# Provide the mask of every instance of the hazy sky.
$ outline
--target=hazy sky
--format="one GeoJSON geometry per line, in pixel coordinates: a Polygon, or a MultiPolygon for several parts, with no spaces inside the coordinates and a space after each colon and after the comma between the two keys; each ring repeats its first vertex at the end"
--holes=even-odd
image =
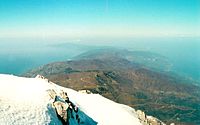
{"type": "Polygon", "coordinates": [[[49,39],[72,38],[109,37],[109,38],[122,37],[157,37],[196,36],[200,36],[200,0],[0,0],[0,38],[42,38],[49,39]]]}

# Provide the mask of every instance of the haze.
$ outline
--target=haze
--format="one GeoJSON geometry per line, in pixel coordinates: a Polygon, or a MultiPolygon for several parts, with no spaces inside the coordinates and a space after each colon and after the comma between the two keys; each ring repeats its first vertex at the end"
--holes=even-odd
{"type": "Polygon", "coordinates": [[[8,73],[19,74],[27,70],[50,62],[66,60],[81,53],[99,46],[111,46],[133,50],[139,50],[156,52],[169,58],[175,63],[175,69],[196,79],[200,79],[200,62],[199,52],[200,27],[200,0],[194,0],[117,0],[53,0],[5,0],[0,2],[0,60],[0,73],[8,73]],[[58,47],[61,43],[65,45],[70,43],[66,48],[58,47]],[[78,46],[74,48],[75,45],[71,45],[71,43],[78,46]]]}

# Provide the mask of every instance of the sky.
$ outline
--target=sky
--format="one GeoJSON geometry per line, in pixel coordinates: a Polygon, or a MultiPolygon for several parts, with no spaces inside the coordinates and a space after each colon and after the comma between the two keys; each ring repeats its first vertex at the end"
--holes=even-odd
{"type": "Polygon", "coordinates": [[[0,39],[21,39],[25,38],[36,39],[57,39],[74,38],[78,39],[85,38],[120,38],[143,37],[200,37],[200,0],[0,0],[0,39]]]}

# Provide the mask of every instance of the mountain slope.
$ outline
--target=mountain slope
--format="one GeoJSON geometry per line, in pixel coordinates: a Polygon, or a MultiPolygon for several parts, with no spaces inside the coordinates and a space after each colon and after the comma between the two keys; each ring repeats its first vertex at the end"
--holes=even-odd
{"type": "Polygon", "coordinates": [[[169,123],[174,122],[180,124],[199,124],[200,110],[200,89],[197,85],[193,85],[191,81],[186,81],[177,77],[174,75],[170,75],[163,72],[158,72],[142,65],[126,58],[125,52],[120,53],[118,50],[117,53],[103,50],[103,53],[99,50],[93,53],[89,53],[83,54],[75,59],[70,61],[51,63],[32,70],[23,75],[30,77],[33,77],[39,74],[43,75],[52,81],[59,85],[66,87],[72,88],[76,90],[85,89],[92,91],[94,93],[98,93],[114,101],[128,105],[136,109],[139,109],[145,111],[149,115],[155,116],[163,121],[169,123]]]}
{"type": "MultiPolygon", "coordinates": [[[[50,97],[48,93],[49,90],[53,90],[57,93],[66,92],[73,103],[78,106],[79,110],[79,116],[82,124],[89,125],[101,124],[99,125],[119,125],[123,124],[130,125],[134,124],[135,125],[139,125],[141,124],[135,111],[135,110],[127,106],[120,104],[118,104],[99,95],[95,94],[90,94],[80,93],[71,89],[64,88],[57,85],[51,82],[46,79],[36,78],[25,78],[8,75],[2,75],[1,73],[0,78],[0,123],[3,124],[58,124],[56,125],[62,124],[58,118],[56,114],[55,109],[52,105],[52,101],[53,101],[50,97]]],[[[69,123],[73,123],[75,125],[76,121],[71,117],[69,123]]]]}

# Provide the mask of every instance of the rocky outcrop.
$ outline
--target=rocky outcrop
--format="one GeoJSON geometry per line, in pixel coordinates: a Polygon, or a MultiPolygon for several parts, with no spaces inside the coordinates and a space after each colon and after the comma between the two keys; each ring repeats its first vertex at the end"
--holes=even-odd
{"type": "Polygon", "coordinates": [[[67,111],[69,107],[69,106],[64,103],[60,101],[55,101],[54,103],[53,101],[53,106],[54,106],[58,117],[62,122],[63,123],[67,123],[68,121],[67,115],[67,111]]]}
{"type": "Polygon", "coordinates": [[[79,124],[80,124],[81,120],[79,117],[78,111],[78,107],[75,106],[69,99],[66,92],[62,91],[61,93],[56,93],[55,90],[51,89],[52,90],[48,90],[49,96],[53,99],[55,100],[53,101],[52,105],[55,109],[55,111],[58,117],[61,121],[64,125],[65,124],[69,125],[70,121],[70,120],[74,122],[72,123],[79,124]]]}
{"type": "Polygon", "coordinates": [[[147,116],[143,111],[139,110],[136,111],[136,112],[140,121],[143,125],[167,125],[161,121],[160,120],[156,118],[151,116],[147,116]]]}

